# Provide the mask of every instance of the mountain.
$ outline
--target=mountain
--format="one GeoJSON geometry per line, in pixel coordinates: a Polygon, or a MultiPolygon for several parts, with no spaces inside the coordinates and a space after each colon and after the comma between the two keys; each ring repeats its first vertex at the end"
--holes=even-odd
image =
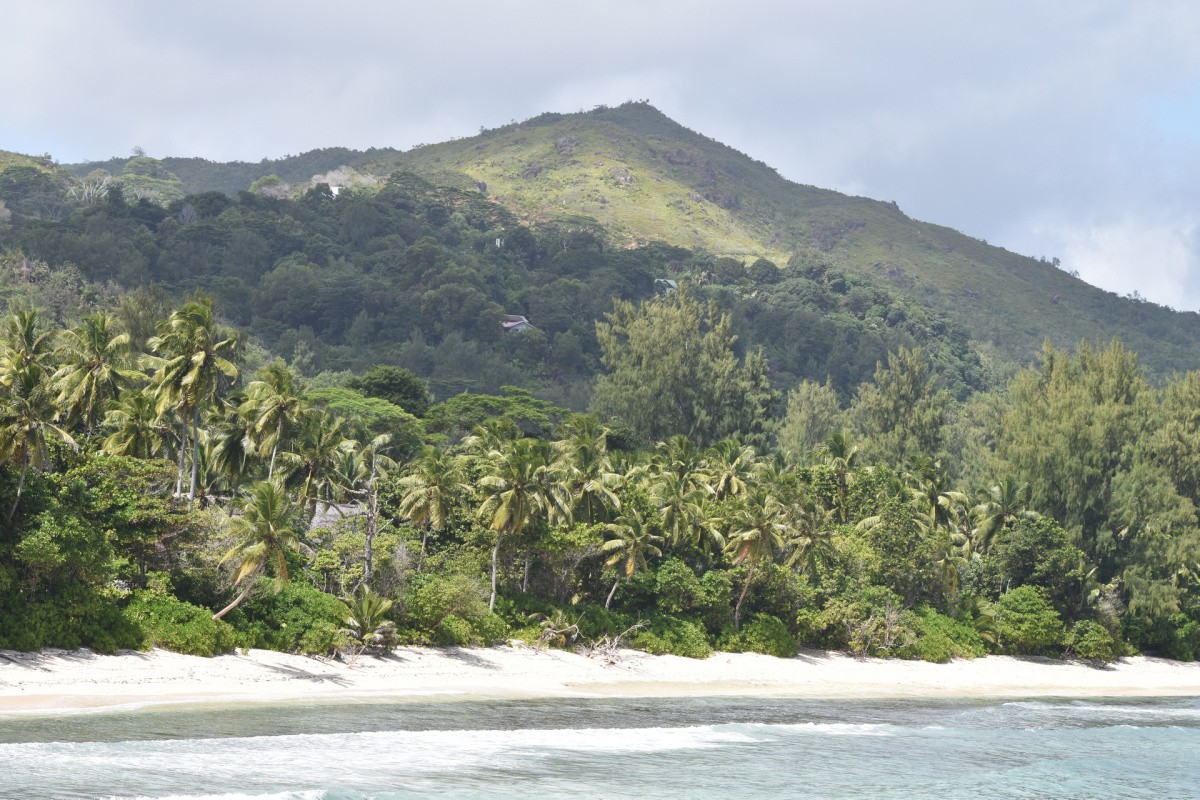
{"type": "Polygon", "coordinates": [[[1151,371],[1161,374],[1200,367],[1200,314],[1179,312],[1097,289],[1049,262],[1019,255],[946,227],[908,218],[897,205],[790,182],[761,162],[677,124],[645,102],[575,114],[549,114],[451,142],[424,146],[360,163],[358,169],[384,174],[396,169],[411,170],[436,182],[480,189],[530,222],[573,216],[590,217],[630,246],[656,240],[748,260],[763,256],[784,265],[816,264],[864,277],[945,315],[1009,360],[1027,363],[1047,339],[1059,346],[1118,337],[1140,354],[1151,371]]]}

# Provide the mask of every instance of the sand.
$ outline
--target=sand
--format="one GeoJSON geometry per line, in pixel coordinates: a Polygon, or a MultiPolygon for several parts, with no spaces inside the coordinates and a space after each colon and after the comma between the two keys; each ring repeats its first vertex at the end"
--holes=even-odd
{"type": "Polygon", "coordinates": [[[551,650],[538,652],[522,645],[491,648],[401,648],[384,657],[361,656],[347,662],[256,650],[243,654],[201,658],[160,650],[99,655],[86,651],[0,652],[0,713],[143,706],[167,703],[313,701],[357,700],[363,698],[485,698],[750,696],[821,698],[954,698],[1200,696],[1200,665],[1138,656],[1100,668],[1081,663],[995,656],[946,664],[859,658],[834,653],[804,652],[791,660],[753,654],[717,654],[702,661],[623,650],[609,659],[551,650]]]}

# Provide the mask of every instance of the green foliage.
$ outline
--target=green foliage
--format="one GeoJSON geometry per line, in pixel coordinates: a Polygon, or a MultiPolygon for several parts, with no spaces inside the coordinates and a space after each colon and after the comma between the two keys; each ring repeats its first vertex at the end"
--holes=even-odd
{"type": "MultiPolygon", "coordinates": [[[[406,627],[432,634],[440,629],[444,621],[451,617],[463,621],[470,631],[469,619],[479,619],[487,614],[487,602],[483,587],[478,577],[461,572],[451,572],[447,574],[420,573],[412,576],[406,587],[401,612],[406,627]]],[[[458,623],[451,623],[452,630],[458,623]]]]}
{"type": "Polygon", "coordinates": [[[705,305],[686,287],[636,306],[626,301],[618,301],[604,323],[597,323],[597,336],[603,351],[602,361],[609,371],[597,379],[591,409],[602,419],[620,419],[648,441],[660,440],[681,431],[705,445],[731,435],[763,439],[775,396],[766,378],[765,361],[756,353],[740,362],[734,351],[735,338],[728,315],[719,314],[714,304],[705,305]]]}
{"type": "Polygon", "coordinates": [[[908,618],[917,636],[916,640],[911,646],[911,654],[921,660],[937,663],[945,663],[953,659],[962,658],[970,659],[986,655],[987,648],[975,627],[968,621],[957,620],[940,613],[928,606],[919,606],[908,618]]]}
{"type": "Polygon", "coordinates": [[[630,643],[633,648],[641,650],[657,655],[667,654],[690,658],[706,658],[714,652],[703,627],[700,623],[674,617],[663,616],[654,618],[648,627],[636,633],[630,643]]]}
{"type": "Polygon", "coordinates": [[[784,658],[793,658],[797,652],[797,640],[781,620],[768,614],[757,613],[737,631],[727,633],[719,640],[719,649],[729,652],[754,652],[784,658]]]}
{"type": "Polygon", "coordinates": [[[1095,622],[1088,620],[1080,620],[1074,624],[1066,636],[1065,643],[1067,649],[1081,659],[1099,662],[1111,662],[1121,654],[1119,645],[1106,628],[1095,622]]]}
{"type": "Polygon", "coordinates": [[[263,592],[252,597],[228,616],[232,625],[256,647],[309,654],[326,654],[336,650],[339,638],[338,632],[344,625],[349,610],[343,602],[303,582],[295,581],[289,583],[277,592],[263,592]]]}
{"type": "Polygon", "coordinates": [[[425,431],[420,420],[400,407],[384,399],[366,396],[349,388],[326,387],[309,390],[305,395],[306,401],[331,415],[352,421],[350,435],[365,442],[384,433],[391,436],[391,450],[401,457],[412,455],[420,450],[425,431]]]}
{"type": "Polygon", "coordinates": [[[1063,645],[1065,632],[1060,616],[1050,603],[1046,590],[1040,587],[1026,585],[1013,589],[1005,594],[990,608],[997,645],[1003,652],[1020,655],[1034,655],[1052,653],[1063,645]]]}
{"type": "Polygon", "coordinates": [[[402,367],[383,365],[376,365],[361,376],[353,379],[346,384],[347,388],[355,390],[368,397],[379,398],[399,407],[410,414],[418,418],[423,416],[431,405],[427,385],[409,370],[402,367]]]}
{"type": "Polygon", "coordinates": [[[210,656],[231,652],[238,643],[238,636],[230,625],[220,620],[213,620],[211,611],[182,601],[162,590],[142,590],[134,592],[124,610],[125,617],[137,626],[142,632],[144,647],[159,647],[188,655],[210,656]]]}

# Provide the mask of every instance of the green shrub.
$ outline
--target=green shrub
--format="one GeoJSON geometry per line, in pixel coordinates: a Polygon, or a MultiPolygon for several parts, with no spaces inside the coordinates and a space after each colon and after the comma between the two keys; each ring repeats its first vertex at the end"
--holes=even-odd
{"type": "Polygon", "coordinates": [[[798,645],[796,640],[783,622],[774,616],[758,613],[737,632],[728,633],[719,641],[719,649],[729,652],[755,652],[785,658],[796,657],[798,645]]]}
{"type": "Polygon", "coordinates": [[[936,663],[944,663],[956,658],[974,658],[986,655],[987,649],[978,632],[972,624],[950,618],[927,606],[920,606],[905,619],[916,632],[917,638],[906,655],[936,663]]]}
{"type": "Polygon", "coordinates": [[[1072,627],[1066,639],[1066,644],[1070,651],[1080,658],[1092,661],[1105,662],[1114,661],[1120,654],[1120,645],[1103,626],[1093,621],[1087,620],[1081,620],[1072,627]]]}
{"type": "Polygon", "coordinates": [[[468,646],[473,643],[475,634],[469,621],[452,614],[445,617],[438,625],[433,634],[433,642],[440,646],[468,646]]]}
{"type": "Polygon", "coordinates": [[[505,641],[509,635],[510,627],[502,618],[494,613],[490,613],[470,621],[473,629],[475,639],[482,645],[492,645],[505,641]]]}
{"type": "Polygon", "coordinates": [[[648,628],[638,632],[629,644],[634,648],[658,655],[668,654],[691,658],[707,658],[713,651],[703,627],[696,622],[670,617],[658,617],[648,628]]]}
{"type": "Polygon", "coordinates": [[[141,629],[144,647],[158,647],[190,655],[209,656],[232,651],[239,643],[234,629],[223,620],[212,620],[212,611],[181,601],[166,593],[148,590],[136,591],[124,609],[125,617],[141,629]]]}
{"type": "Polygon", "coordinates": [[[319,654],[331,652],[338,642],[338,630],[343,626],[348,613],[347,606],[336,598],[302,582],[296,581],[288,584],[277,592],[265,592],[245,602],[229,615],[231,621],[239,631],[245,632],[251,646],[288,652],[319,654]]]}
{"type": "Polygon", "coordinates": [[[1051,604],[1045,588],[1025,585],[1009,591],[990,607],[997,644],[1004,652],[1015,654],[1045,654],[1062,645],[1065,633],[1061,619],[1051,604]]]}

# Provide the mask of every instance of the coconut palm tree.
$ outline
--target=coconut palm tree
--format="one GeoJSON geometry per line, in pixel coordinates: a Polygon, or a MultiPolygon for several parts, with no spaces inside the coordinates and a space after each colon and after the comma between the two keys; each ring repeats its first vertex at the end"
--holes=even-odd
{"type": "Polygon", "coordinates": [[[498,556],[504,536],[521,534],[532,524],[543,519],[549,522],[570,519],[570,501],[564,486],[555,475],[558,471],[551,449],[545,443],[530,439],[519,439],[499,450],[491,451],[485,474],[477,481],[484,498],[477,515],[496,536],[491,565],[491,594],[488,610],[494,610],[497,587],[498,556]]]}
{"type": "Polygon", "coordinates": [[[234,573],[234,586],[245,585],[240,594],[228,605],[213,615],[213,619],[220,619],[244,600],[253,588],[256,578],[269,565],[273,567],[277,592],[288,582],[287,553],[299,544],[299,537],[295,525],[295,507],[279,481],[262,481],[251,487],[239,504],[240,515],[229,520],[229,530],[236,542],[223,557],[221,562],[236,561],[237,567],[234,573]]]}
{"type": "Polygon", "coordinates": [[[310,522],[320,505],[328,506],[337,501],[341,488],[338,478],[339,466],[347,451],[355,448],[355,442],[345,435],[345,419],[332,417],[321,409],[311,409],[302,415],[297,435],[291,440],[291,450],[280,454],[280,461],[287,475],[287,486],[298,490],[298,500],[310,522]]]}
{"type": "Polygon", "coordinates": [[[0,456],[0,463],[9,462],[20,465],[19,478],[14,501],[7,514],[7,521],[11,523],[20,502],[30,468],[45,469],[49,464],[48,440],[55,437],[73,448],[77,448],[75,441],[64,429],[54,423],[58,410],[53,401],[43,371],[36,362],[29,362],[16,369],[5,369],[5,383],[0,394],[0,456]]]}
{"type": "Polygon", "coordinates": [[[786,564],[791,568],[797,568],[801,575],[816,570],[819,564],[830,562],[835,551],[833,538],[836,530],[835,512],[812,500],[807,500],[789,509],[788,520],[790,528],[786,544],[792,550],[786,564]]]}
{"type": "Polygon", "coordinates": [[[304,411],[303,388],[290,368],[279,359],[259,370],[259,378],[248,386],[242,412],[252,423],[250,434],[262,457],[269,457],[267,479],[273,479],[277,454],[286,437],[297,425],[304,411]]]}
{"type": "Polygon", "coordinates": [[[784,547],[784,537],[788,530],[786,510],[779,501],[762,487],[755,486],[736,502],[728,519],[727,550],[735,565],[749,565],[748,572],[734,609],[735,628],[740,628],[740,610],[759,565],[772,560],[776,552],[784,547]]]}
{"type": "Polygon", "coordinates": [[[423,449],[421,455],[410,464],[409,472],[397,482],[401,495],[399,514],[413,524],[422,527],[421,551],[422,561],[426,550],[427,537],[430,531],[439,534],[448,529],[451,514],[461,501],[465,487],[463,483],[464,477],[460,460],[442,448],[428,446],[423,449]]]}
{"type": "Polygon", "coordinates": [[[823,463],[831,468],[834,473],[836,496],[836,511],[839,523],[845,524],[848,520],[849,475],[857,465],[858,447],[854,444],[849,430],[842,429],[829,435],[817,449],[823,463]]]}
{"type": "Polygon", "coordinates": [[[105,416],[105,428],[112,431],[101,445],[101,451],[111,455],[122,455],[145,459],[152,459],[167,450],[172,437],[171,427],[157,411],[155,399],[149,391],[126,391],[105,416]]]}
{"type": "Polygon", "coordinates": [[[984,554],[989,550],[993,541],[1000,532],[1020,519],[1038,519],[1041,515],[1027,507],[1032,503],[1032,488],[1027,484],[1018,484],[1015,479],[1005,476],[992,486],[979,492],[980,503],[974,507],[973,512],[978,521],[972,538],[976,552],[984,554]]]}
{"type": "Polygon", "coordinates": [[[706,455],[706,462],[712,495],[719,501],[738,495],[745,491],[755,469],[756,457],[753,447],[743,445],[732,439],[725,439],[715,444],[706,455]]]}
{"type": "MultiPolygon", "coordinates": [[[[181,442],[187,441],[186,426],[191,425],[192,465],[189,499],[195,502],[199,465],[199,425],[202,408],[216,396],[222,375],[231,381],[237,377],[237,368],[229,358],[236,351],[237,339],[231,336],[224,338],[216,326],[210,297],[185,303],[160,325],[158,334],[147,343],[158,357],[153,363],[157,368],[152,380],[159,414],[173,409],[178,415],[185,432],[181,436],[181,442]]],[[[183,460],[181,453],[179,484],[182,484],[183,460]]]]}
{"type": "Polygon", "coordinates": [[[662,553],[660,546],[664,541],[663,537],[654,533],[651,521],[646,519],[638,509],[631,507],[622,512],[616,521],[606,524],[604,529],[612,537],[601,546],[601,552],[609,556],[605,561],[605,567],[617,567],[617,576],[606,598],[605,609],[609,608],[622,577],[627,579],[633,576],[639,565],[644,566],[650,556],[660,557],[662,553]]]}
{"type": "Polygon", "coordinates": [[[123,391],[146,377],[134,367],[129,335],[117,332],[114,319],[102,311],[84,318],[79,326],[62,334],[58,354],[60,367],[51,379],[57,394],[56,402],[70,421],[83,427],[85,439],[89,440],[101,421],[109,404],[118,399],[123,391]]]}
{"type": "Polygon", "coordinates": [[[572,496],[578,517],[591,524],[607,517],[609,513],[620,509],[620,500],[616,492],[622,482],[622,476],[614,470],[608,456],[606,443],[607,431],[591,416],[576,416],[564,425],[565,438],[556,443],[563,456],[563,463],[568,490],[572,496]]]}

